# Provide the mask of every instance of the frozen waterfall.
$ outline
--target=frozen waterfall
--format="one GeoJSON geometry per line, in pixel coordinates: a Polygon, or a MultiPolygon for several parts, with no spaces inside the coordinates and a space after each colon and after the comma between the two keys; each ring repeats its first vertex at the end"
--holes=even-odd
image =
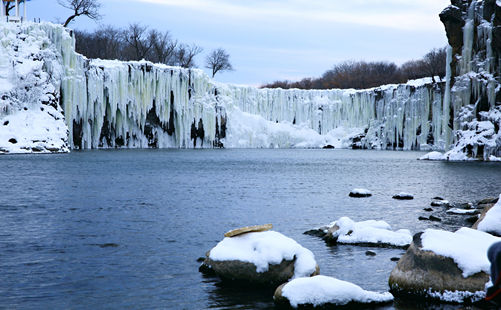
{"type": "Polygon", "coordinates": [[[414,150],[423,149],[443,149],[452,143],[443,123],[448,111],[444,104],[445,83],[434,84],[429,78],[398,85],[389,85],[363,90],[330,90],[266,89],[217,83],[200,70],[165,66],[144,61],[130,62],[90,60],[76,53],[72,33],[58,25],[44,23],[17,26],[26,27],[26,31],[43,31],[56,55],[55,59],[45,59],[44,69],[52,76],[60,76],[59,85],[54,85],[60,92],[60,104],[63,108],[68,131],[68,141],[71,147],[79,149],[121,147],[142,148],[146,147],[173,148],[249,147],[256,148],[317,148],[329,145],[339,148],[354,146],[364,148],[414,150]]]}

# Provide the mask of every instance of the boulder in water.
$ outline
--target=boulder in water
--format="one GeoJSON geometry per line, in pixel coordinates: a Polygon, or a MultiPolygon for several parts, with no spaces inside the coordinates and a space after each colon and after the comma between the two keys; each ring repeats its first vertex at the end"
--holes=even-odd
{"type": "Polygon", "coordinates": [[[226,237],[208,252],[200,270],[204,272],[214,273],[224,280],[234,281],[265,286],[276,286],[288,281],[293,278],[308,277],[319,273],[319,269],[312,252],[300,245],[295,241],[275,231],[265,231],[263,232],[251,232],[232,237],[226,237]]]}
{"type": "Polygon", "coordinates": [[[354,188],[349,194],[350,197],[359,198],[369,197],[373,195],[372,194],[369,190],[360,188],[354,188]]]}
{"type": "Polygon", "coordinates": [[[382,293],[367,291],[352,283],[321,275],[308,278],[301,278],[295,279],[278,287],[275,292],[274,297],[275,303],[279,306],[297,309],[307,309],[314,308],[327,309],[339,307],[352,308],[350,307],[368,306],[387,303],[393,301],[393,296],[387,292],[382,293]]]}
{"type": "Polygon", "coordinates": [[[390,290],[395,296],[407,296],[458,303],[479,301],[485,297],[485,285],[489,279],[489,263],[486,256],[486,252],[490,245],[501,239],[492,236],[488,234],[467,228],[462,228],[455,233],[431,229],[415,235],[412,243],[391,273],[389,280],[390,290]]]}

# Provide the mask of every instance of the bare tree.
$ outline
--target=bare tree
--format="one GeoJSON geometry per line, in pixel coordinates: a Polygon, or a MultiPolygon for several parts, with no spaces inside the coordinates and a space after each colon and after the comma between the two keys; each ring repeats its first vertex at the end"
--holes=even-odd
{"type": "Polygon", "coordinates": [[[94,20],[98,20],[102,17],[99,13],[99,8],[100,10],[101,4],[96,0],[58,0],[58,3],[62,6],[73,11],[72,15],[67,18],[63,25],[65,27],[67,27],[71,21],[75,18],[79,16],[86,16],[94,20]]]}
{"type": "Polygon", "coordinates": [[[115,28],[112,26],[104,26],[92,33],[75,30],[76,46],[76,51],[90,58],[113,59],[119,59],[126,60],[125,56],[123,52],[124,44],[122,37],[122,30],[115,28]]]}
{"type": "Polygon", "coordinates": [[[204,50],[200,47],[195,44],[190,45],[182,44],[180,46],[179,44],[176,54],[176,64],[180,66],[185,68],[189,68],[196,67],[196,65],[194,61],[195,56],[199,54],[204,50]]]}
{"type": "MultiPolygon", "coordinates": [[[[2,1],[2,5],[4,5],[4,11],[7,17],[8,16],[9,16],[11,10],[15,8],[15,2],[5,2],[5,4],[3,4],[4,2],[2,1]]],[[[23,3],[26,1],[24,0],[19,0],[19,3],[23,3]]]]}
{"type": "Polygon", "coordinates": [[[147,37],[147,27],[134,23],[129,25],[128,29],[124,31],[123,36],[126,46],[126,53],[129,60],[138,60],[147,59],[150,51],[154,43],[147,37]]]}
{"type": "Polygon", "coordinates": [[[206,68],[211,69],[212,71],[212,77],[214,78],[215,74],[220,71],[225,71],[229,70],[230,71],[234,69],[229,61],[229,59],[230,55],[222,48],[217,48],[219,49],[214,50],[207,56],[206,61],[206,68]]]}
{"type": "Polygon", "coordinates": [[[152,48],[151,52],[150,61],[158,63],[163,63],[169,65],[174,65],[175,61],[177,42],[171,38],[170,33],[167,31],[163,32],[163,33],[156,30],[151,30],[149,33],[148,39],[152,48]]]}
{"type": "Polygon", "coordinates": [[[446,48],[433,49],[425,55],[423,59],[426,65],[428,71],[428,75],[432,77],[433,82],[435,82],[435,76],[439,76],[440,80],[445,76],[446,72],[446,48]]]}

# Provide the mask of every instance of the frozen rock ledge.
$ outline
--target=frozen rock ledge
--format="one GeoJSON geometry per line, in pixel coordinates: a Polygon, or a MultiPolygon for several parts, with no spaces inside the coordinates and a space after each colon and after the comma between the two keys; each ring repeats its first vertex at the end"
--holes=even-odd
{"type": "Polygon", "coordinates": [[[352,283],[321,275],[308,278],[303,278],[295,279],[288,283],[284,284],[277,288],[274,295],[274,300],[277,305],[295,308],[308,308],[346,306],[369,305],[387,303],[393,301],[393,297],[389,292],[382,293],[367,291],[352,283]]]}
{"type": "Polygon", "coordinates": [[[304,277],[308,277],[319,273],[319,269],[312,252],[300,245],[294,240],[274,231],[267,231],[263,232],[253,232],[244,234],[229,238],[225,238],[209,251],[203,265],[207,269],[211,270],[223,280],[227,280],[267,286],[276,286],[295,278],[304,277]]]}

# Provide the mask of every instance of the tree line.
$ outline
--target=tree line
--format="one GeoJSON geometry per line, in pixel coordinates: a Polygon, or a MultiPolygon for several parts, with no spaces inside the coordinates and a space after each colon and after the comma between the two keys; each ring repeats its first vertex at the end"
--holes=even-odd
{"type": "MultiPolygon", "coordinates": [[[[111,26],[102,26],[93,32],[74,30],[76,41],[76,51],[90,58],[115,59],[126,61],[144,59],[152,62],[187,68],[196,67],[195,57],[203,52],[203,48],[195,44],[185,44],[173,39],[168,30],[163,32],[143,26],[134,22],[124,29],[111,26]]],[[[103,17],[100,13],[101,5],[100,0],[58,0],[59,5],[71,11],[69,15],[65,20],[62,26],[66,27],[78,17],[84,16],[97,21],[103,17]]],[[[222,48],[213,49],[205,58],[205,67],[211,70],[213,78],[217,72],[233,70],[228,52],[222,48]]],[[[8,16],[15,7],[15,2],[0,0],[0,5],[4,5],[4,11],[8,16]]],[[[31,0],[19,0],[20,4],[31,0]]]]}
{"type": "Polygon", "coordinates": [[[299,81],[276,81],[262,86],[262,88],[280,88],[287,89],[291,88],[308,89],[330,89],[334,88],[345,89],[349,88],[362,89],[388,84],[404,83],[412,79],[416,79],[426,77],[432,77],[434,82],[437,76],[441,79],[446,75],[446,47],[433,49],[421,59],[409,61],[399,66],[392,62],[384,62],[346,61],[336,65],[331,69],[327,71],[319,78],[305,78],[299,81]]]}
{"type": "MultiPolygon", "coordinates": [[[[155,63],[159,63],[187,68],[197,67],[195,60],[196,56],[203,52],[203,48],[195,44],[186,44],[173,39],[169,31],[159,31],[155,29],[150,29],[137,23],[134,23],[123,29],[111,26],[104,26],[92,32],[75,30],[76,46],[76,51],[90,58],[111,59],[116,59],[125,61],[134,60],[147,60],[155,63]]],[[[221,47],[210,52],[206,57],[205,66],[212,70],[212,76],[221,71],[229,70],[233,70],[232,66],[229,60],[229,54],[221,47]]]]}

